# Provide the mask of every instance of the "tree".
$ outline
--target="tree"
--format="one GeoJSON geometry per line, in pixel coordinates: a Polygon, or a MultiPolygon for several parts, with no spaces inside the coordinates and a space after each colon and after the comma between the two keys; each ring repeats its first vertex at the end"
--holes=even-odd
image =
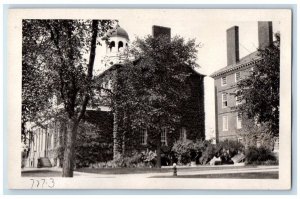
{"type": "Polygon", "coordinates": [[[268,134],[272,134],[272,136],[278,136],[279,132],[279,96],[280,68],[280,37],[279,33],[275,34],[276,41],[268,47],[264,49],[259,49],[258,54],[261,58],[259,62],[257,62],[252,72],[249,77],[242,80],[238,83],[238,90],[237,94],[236,94],[242,103],[238,106],[238,110],[241,115],[247,120],[252,121],[252,128],[254,124],[259,124],[263,127],[258,127],[262,132],[268,134]]]}
{"type": "Polygon", "coordinates": [[[134,42],[130,51],[130,57],[134,57],[134,61],[128,61],[121,67],[116,70],[116,82],[112,98],[112,107],[119,125],[118,126],[119,149],[123,147],[125,141],[133,143],[140,134],[141,130],[147,130],[148,138],[147,137],[148,144],[156,149],[157,153],[157,167],[161,166],[160,160],[161,148],[161,134],[166,131],[171,139],[174,133],[178,128],[180,124],[182,116],[182,106],[191,93],[188,81],[187,80],[191,73],[191,69],[196,66],[196,57],[198,45],[195,44],[195,40],[190,40],[186,42],[180,37],[174,37],[171,41],[165,37],[154,38],[149,36],[144,39],[138,39],[134,42]]]}
{"type": "Polygon", "coordinates": [[[32,133],[27,127],[26,129],[26,124],[33,121],[38,119],[38,114],[44,110],[49,108],[51,104],[50,99],[52,97],[51,88],[48,77],[43,69],[43,65],[39,58],[39,52],[45,51],[42,37],[46,35],[43,29],[35,29],[35,27],[40,25],[40,21],[35,21],[23,20],[22,33],[22,120],[22,142],[27,143],[28,135],[30,140],[32,138],[31,133],[32,133]]]}
{"type": "MultiPolygon", "coordinates": [[[[34,100],[37,95],[41,95],[41,100],[47,99],[51,102],[54,96],[57,98],[59,104],[63,105],[61,112],[68,121],[67,123],[66,142],[64,153],[63,170],[63,177],[73,177],[74,156],[74,150],[78,126],[84,115],[90,100],[93,96],[93,70],[96,48],[97,43],[97,38],[103,36],[111,26],[113,22],[110,20],[23,20],[23,44],[30,43],[30,48],[23,48],[23,70],[26,71],[32,68],[36,69],[40,81],[48,86],[36,86],[31,80],[28,86],[23,87],[22,93],[29,98],[34,100]],[[41,94],[31,93],[31,89],[41,91],[41,94]],[[46,90],[47,87],[52,88],[46,90]]],[[[41,111],[38,103],[34,103],[32,110],[36,112],[41,111]]],[[[29,77],[31,73],[23,73],[23,80],[29,77]]],[[[24,112],[21,114],[25,115],[28,113],[24,112]]],[[[45,101],[47,107],[47,100],[45,101]]],[[[26,108],[27,102],[24,106],[26,108]]]]}

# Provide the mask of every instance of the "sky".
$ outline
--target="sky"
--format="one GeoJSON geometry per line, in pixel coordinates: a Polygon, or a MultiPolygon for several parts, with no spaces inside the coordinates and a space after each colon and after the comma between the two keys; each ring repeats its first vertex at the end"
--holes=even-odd
{"type": "MultiPolygon", "coordinates": [[[[226,41],[226,30],[234,25],[239,26],[239,41],[240,59],[258,48],[258,33],[257,20],[246,20],[241,16],[237,15],[228,17],[215,16],[210,12],[203,13],[195,12],[170,12],[166,11],[161,13],[155,13],[146,15],[142,12],[134,12],[130,15],[127,13],[119,15],[117,19],[119,20],[119,25],[126,30],[129,36],[130,42],[134,41],[136,37],[142,38],[152,33],[152,26],[155,25],[163,26],[171,28],[171,37],[178,35],[187,39],[196,39],[196,42],[201,44],[201,46],[198,50],[198,57],[197,62],[200,66],[200,68],[196,68],[197,71],[205,75],[206,75],[204,82],[205,92],[205,116],[206,136],[207,140],[215,136],[214,84],[214,82],[210,75],[217,70],[226,66],[227,62],[226,41]]],[[[97,49],[95,65],[96,70],[102,68],[101,60],[105,54],[105,45],[97,49]]],[[[279,32],[280,22],[277,21],[273,21],[273,32],[279,32]]]]}

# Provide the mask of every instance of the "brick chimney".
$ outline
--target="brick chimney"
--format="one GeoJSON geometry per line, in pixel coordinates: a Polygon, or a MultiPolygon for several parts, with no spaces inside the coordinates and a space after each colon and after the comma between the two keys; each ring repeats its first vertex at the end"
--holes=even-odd
{"type": "Polygon", "coordinates": [[[263,49],[269,46],[273,43],[273,33],[272,22],[270,21],[259,21],[258,24],[258,34],[259,48],[262,49],[263,49]]]}
{"type": "Polygon", "coordinates": [[[153,26],[152,27],[152,33],[153,37],[158,37],[162,35],[167,36],[169,38],[169,42],[171,38],[171,28],[165,27],[155,25],[153,26]]]}
{"type": "Polygon", "coordinates": [[[227,65],[231,65],[237,63],[239,60],[239,30],[238,26],[234,26],[228,29],[227,30],[227,65]]]}

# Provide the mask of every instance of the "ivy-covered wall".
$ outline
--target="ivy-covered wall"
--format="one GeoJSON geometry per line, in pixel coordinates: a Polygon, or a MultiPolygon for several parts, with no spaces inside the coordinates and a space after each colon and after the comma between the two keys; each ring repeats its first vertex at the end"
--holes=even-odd
{"type": "Polygon", "coordinates": [[[205,138],[205,121],[204,100],[204,76],[196,73],[194,71],[188,80],[191,88],[190,96],[186,103],[183,106],[183,110],[182,108],[183,113],[182,124],[187,130],[187,139],[193,140],[200,139],[204,140],[205,138]]]}
{"type": "Polygon", "coordinates": [[[77,142],[76,147],[76,167],[84,167],[88,166],[93,163],[100,162],[104,162],[112,160],[113,148],[113,133],[112,135],[113,127],[113,118],[111,112],[95,111],[87,111],[85,116],[83,125],[82,125],[78,134],[77,142]]]}

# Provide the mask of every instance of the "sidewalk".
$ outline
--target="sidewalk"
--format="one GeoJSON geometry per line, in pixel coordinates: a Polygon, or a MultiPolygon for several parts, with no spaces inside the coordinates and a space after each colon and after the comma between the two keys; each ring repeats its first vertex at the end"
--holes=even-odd
{"type": "MultiPolygon", "coordinates": [[[[209,166],[210,170],[202,170],[200,169],[204,167],[196,167],[200,170],[195,170],[195,167],[191,167],[190,166],[191,170],[188,169],[188,167],[183,167],[186,169],[180,170],[180,166],[177,172],[177,176],[183,175],[187,176],[213,174],[220,174],[243,173],[259,173],[274,172],[278,172],[280,167],[276,166],[259,166],[251,168],[247,167],[247,168],[242,167],[244,166],[239,166],[235,168],[229,167],[231,168],[227,168],[226,166],[209,166]]],[[[172,176],[174,172],[166,172],[160,173],[156,172],[150,173],[139,173],[117,174],[106,174],[90,173],[74,171],[74,177],[98,178],[126,178],[130,177],[139,178],[145,178],[165,176],[172,176]]],[[[29,172],[44,172],[62,172],[62,168],[58,168],[54,167],[52,168],[26,168],[22,169],[23,174],[24,173],[29,172]]],[[[209,167],[205,166],[205,168],[209,167]]]]}
{"type": "MultiPolygon", "coordinates": [[[[212,166],[210,167],[214,167],[210,170],[181,170],[177,170],[177,175],[191,175],[218,174],[241,173],[255,173],[274,172],[278,172],[280,167],[276,166],[259,166],[255,168],[246,168],[240,167],[232,169],[229,169],[225,167],[222,169],[218,168],[221,166],[212,166]],[[215,171],[213,168],[216,168],[215,171]]],[[[81,177],[103,177],[128,178],[129,176],[133,176],[139,178],[144,178],[155,177],[173,175],[173,172],[163,173],[140,173],[132,174],[134,173],[126,174],[99,174],[91,173],[75,172],[81,177]]],[[[194,168],[196,167],[192,167],[190,168],[194,168]]]]}

